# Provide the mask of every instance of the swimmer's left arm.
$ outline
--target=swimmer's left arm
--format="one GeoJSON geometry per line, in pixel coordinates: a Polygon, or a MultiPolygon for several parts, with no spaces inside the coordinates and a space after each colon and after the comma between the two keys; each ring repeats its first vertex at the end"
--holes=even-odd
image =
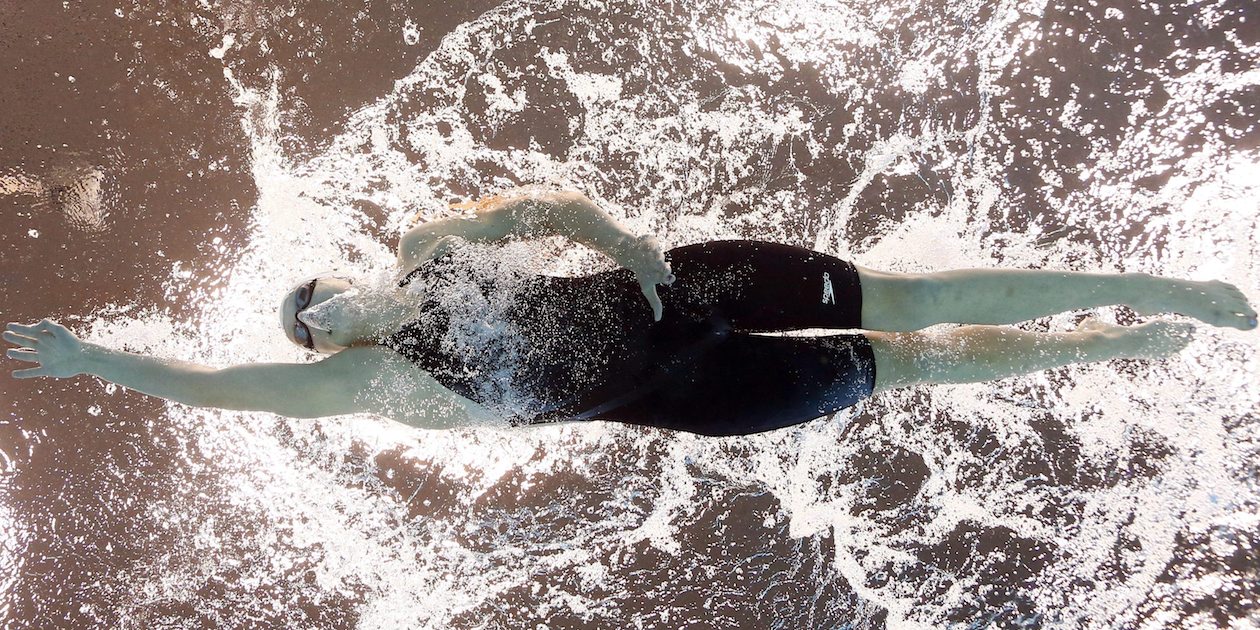
{"type": "Polygon", "coordinates": [[[546,203],[545,199],[534,197],[521,197],[507,198],[495,197],[478,204],[473,216],[454,216],[422,223],[411,228],[400,237],[397,252],[397,260],[400,268],[408,271],[441,253],[443,240],[453,236],[476,242],[498,242],[514,236],[521,237],[548,236],[537,207],[546,203]]]}
{"type": "Polygon", "coordinates": [[[554,191],[543,193],[532,193],[502,200],[478,214],[496,236],[501,231],[517,236],[534,237],[557,235],[587,246],[606,255],[634,273],[657,321],[662,319],[663,306],[656,289],[656,284],[670,284],[675,280],[660,244],[651,235],[636,236],[585,195],[577,191],[554,191]]]}
{"type": "Polygon", "coordinates": [[[526,194],[496,197],[477,205],[474,216],[451,217],[423,223],[412,228],[399,239],[398,255],[401,268],[409,269],[433,254],[436,242],[447,236],[458,236],[470,241],[497,242],[511,237],[530,238],[561,236],[605,254],[622,266],[639,272],[644,266],[644,237],[638,237],[582,193],[575,191],[530,192],[526,194]]]}
{"type": "Polygon", "coordinates": [[[657,320],[661,320],[663,308],[656,290],[656,284],[671,284],[674,278],[659,243],[652,236],[636,236],[585,195],[576,191],[529,192],[516,195],[492,198],[478,204],[474,217],[453,217],[421,224],[404,234],[399,243],[398,260],[400,268],[408,270],[441,253],[444,237],[459,236],[471,241],[498,241],[512,236],[531,238],[561,236],[601,252],[635,274],[657,320]]]}
{"type": "Polygon", "coordinates": [[[542,208],[541,220],[549,233],[561,236],[607,255],[621,266],[629,268],[632,261],[632,245],[639,238],[584,194],[575,190],[556,194],[553,202],[542,208]]]}
{"type": "Polygon", "coordinates": [[[634,272],[644,294],[651,306],[656,322],[662,319],[663,307],[656,289],[656,284],[673,284],[674,277],[662,249],[656,239],[650,235],[635,236],[586,196],[577,191],[558,194],[558,202],[548,206],[544,220],[554,233],[604,253],[623,267],[634,272]]]}

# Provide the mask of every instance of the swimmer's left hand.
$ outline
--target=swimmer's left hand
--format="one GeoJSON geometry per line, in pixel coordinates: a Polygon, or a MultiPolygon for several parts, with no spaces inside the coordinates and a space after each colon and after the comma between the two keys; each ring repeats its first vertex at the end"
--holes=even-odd
{"type": "Polygon", "coordinates": [[[664,252],[655,237],[648,235],[628,239],[619,245],[619,263],[624,267],[634,272],[640,284],[642,291],[652,308],[655,321],[660,321],[663,314],[663,307],[656,288],[657,284],[672,284],[675,280],[670,265],[666,262],[664,252]]]}

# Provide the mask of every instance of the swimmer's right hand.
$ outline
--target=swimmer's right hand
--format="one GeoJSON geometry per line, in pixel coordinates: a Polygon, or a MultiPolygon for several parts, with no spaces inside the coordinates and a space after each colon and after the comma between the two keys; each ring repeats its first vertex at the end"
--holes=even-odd
{"type": "Polygon", "coordinates": [[[655,288],[657,284],[671,285],[675,280],[670,265],[665,259],[664,251],[655,237],[648,235],[625,238],[615,247],[619,264],[635,273],[643,292],[653,311],[655,321],[660,321],[663,313],[663,306],[655,288]]]}
{"type": "Polygon", "coordinates": [[[67,328],[49,319],[45,319],[34,325],[9,323],[2,336],[4,340],[20,347],[7,349],[7,356],[13,359],[37,364],[36,367],[13,371],[12,376],[17,379],[40,377],[69,378],[84,372],[83,343],[67,328]]]}

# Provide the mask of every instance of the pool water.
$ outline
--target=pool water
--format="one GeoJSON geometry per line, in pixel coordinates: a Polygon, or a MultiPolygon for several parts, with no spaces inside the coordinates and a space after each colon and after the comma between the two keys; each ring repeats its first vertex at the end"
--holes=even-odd
{"type": "MultiPolygon", "coordinates": [[[[6,322],[55,318],[91,342],[210,365],[314,359],[284,339],[275,310],[290,285],[324,268],[369,277],[393,265],[396,237],[413,219],[445,217],[447,204],[530,184],[580,189],[637,232],[656,234],[667,247],[720,238],[755,238],[816,248],[875,269],[906,272],[983,267],[1129,272],[1232,281],[1255,301],[1260,292],[1260,158],[1256,126],[1260,75],[1260,12],[1248,2],[633,2],[489,2],[135,2],[19,4],[0,9],[1,102],[9,113],[0,125],[0,309],[6,322]]],[[[1257,622],[1260,559],[1260,374],[1257,333],[1202,326],[1189,348],[1168,360],[1089,363],[991,383],[902,389],[798,427],[749,437],[711,438],[603,423],[425,432],[369,415],[310,420],[182,407],[86,377],[0,381],[0,615],[5,627],[602,628],[1249,627],[1257,622]]],[[[555,240],[507,245],[505,258],[539,257],[544,272],[568,275],[612,268],[599,254],[555,240]]],[[[1025,330],[1071,330],[1083,312],[1023,323],[1025,330]]],[[[1130,324],[1142,318],[1120,306],[1097,310],[1103,320],[1130,324]]]]}

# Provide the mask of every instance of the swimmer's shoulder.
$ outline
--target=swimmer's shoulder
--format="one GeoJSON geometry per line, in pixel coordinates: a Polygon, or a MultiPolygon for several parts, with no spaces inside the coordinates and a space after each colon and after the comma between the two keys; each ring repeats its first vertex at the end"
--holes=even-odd
{"type": "Polygon", "coordinates": [[[463,397],[444,386],[426,371],[388,347],[377,345],[348,347],[324,360],[362,411],[380,415],[414,426],[433,429],[455,428],[496,421],[498,417],[478,403],[463,397]]]}

